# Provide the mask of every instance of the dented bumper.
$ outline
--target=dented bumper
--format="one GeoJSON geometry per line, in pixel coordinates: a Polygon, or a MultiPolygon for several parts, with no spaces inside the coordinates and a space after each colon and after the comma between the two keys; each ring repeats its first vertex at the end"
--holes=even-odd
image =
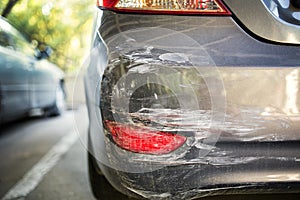
{"type": "Polygon", "coordinates": [[[119,190],[125,193],[152,199],[170,198],[174,199],[191,198],[226,192],[237,192],[241,193],[261,190],[265,192],[283,191],[287,192],[299,190],[300,174],[300,97],[300,48],[296,46],[287,46],[263,43],[251,37],[238,26],[231,17],[206,17],[127,15],[104,11],[103,16],[99,17],[101,24],[88,65],[86,80],[86,90],[90,121],[90,148],[106,178],[119,190]],[[104,123],[107,120],[151,130],[175,133],[187,138],[184,144],[170,153],[161,155],[154,155],[128,151],[116,144],[104,123]]]}

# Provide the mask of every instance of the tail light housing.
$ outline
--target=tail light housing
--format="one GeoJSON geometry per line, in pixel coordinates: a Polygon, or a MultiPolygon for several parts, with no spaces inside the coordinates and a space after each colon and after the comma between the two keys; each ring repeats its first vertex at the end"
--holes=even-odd
{"type": "Polygon", "coordinates": [[[98,0],[97,2],[98,6],[102,9],[106,9],[114,11],[124,12],[141,13],[166,14],[181,14],[186,15],[184,14],[207,15],[231,15],[230,12],[220,0],[98,0]]]}
{"type": "Polygon", "coordinates": [[[108,130],[111,135],[114,142],[120,147],[126,150],[137,153],[150,154],[158,155],[165,154],[169,153],[177,149],[185,143],[186,139],[184,136],[177,134],[165,132],[155,131],[148,128],[125,124],[110,121],[106,121],[105,123],[108,130]]]}

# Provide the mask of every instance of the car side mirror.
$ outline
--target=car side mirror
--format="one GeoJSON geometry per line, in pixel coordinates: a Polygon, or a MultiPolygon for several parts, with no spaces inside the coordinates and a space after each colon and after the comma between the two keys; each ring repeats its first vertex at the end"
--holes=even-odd
{"type": "Polygon", "coordinates": [[[37,49],[36,52],[36,56],[38,60],[45,59],[49,58],[51,55],[53,51],[51,47],[47,46],[44,48],[45,49],[41,51],[37,49]]]}

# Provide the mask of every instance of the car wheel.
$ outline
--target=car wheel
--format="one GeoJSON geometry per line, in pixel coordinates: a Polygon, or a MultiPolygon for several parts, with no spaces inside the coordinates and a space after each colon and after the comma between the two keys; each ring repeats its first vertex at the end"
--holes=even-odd
{"type": "Polygon", "coordinates": [[[96,198],[96,199],[107,200],[113,200],[117,199],[122,200],[134,200],[136,199],[127,196],[118,191],[112,186],[111,185],[104,176],[98,167],[96,167],[95,160],[94,156],[90,153],[88,151],[88,167],[90,182],[91,188],[93,193],[96,198]]]}
{"type": "Polygon", "coordinates": [[[57,88],[56,91],[55,99],[54,103],[50,108],[46,109],[46,115],[51,116],[58,116],[62,114],[65,110],[66,105],[65,104],[65,95],[64,88],[62,83],[60,83],[57,88]]]}

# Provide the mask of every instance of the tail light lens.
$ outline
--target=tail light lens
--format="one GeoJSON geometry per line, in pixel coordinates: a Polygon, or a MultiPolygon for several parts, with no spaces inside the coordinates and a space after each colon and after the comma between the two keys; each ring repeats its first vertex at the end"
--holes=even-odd
{"type": "Polygon", "coordinates": [[[214,15],[230,15],[230,12],[224,5],[220,0],[98,0],[98,5],[100,8],[123,12],[129,12],[150,13],[173,14],[191,14],[214,15]]]}
{"type": "Polygon", "coordinates": [[[169,153],[175,150],[184,144],[186,140],[186,137],[177,134],[165,132],[160,132],[151,130],[147,128],[143,128],[136,126],[123,124],[115,122],[110,121],[106,121],[106,125],[115,143],[122,148],[126,150],[138,153],[151,154],[160,155],[169,153]]]}

